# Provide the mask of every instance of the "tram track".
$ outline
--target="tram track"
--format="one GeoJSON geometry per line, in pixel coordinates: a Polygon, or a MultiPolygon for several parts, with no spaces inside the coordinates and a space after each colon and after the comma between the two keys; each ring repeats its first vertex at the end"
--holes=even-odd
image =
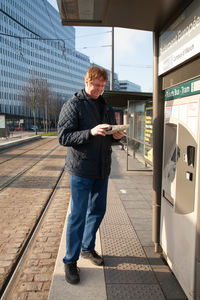
{"type": "MultiPolygon", "coordinates": [[[[49,148],[40,146],[38,151],[31,154],[35,160],[25,159],[26,153],[24,153],[24,158],[22,154],[21,155],[20,163],[18,162],[12,171],[11,178],[2,184],[0,186],[0,208],[2,215],[0,222],[0,280],[0,296],[1,298],[15,275],[16,271],[23,260],[24,255],[29,247],[31,241],[44,215],[47,208],[51,202],[61,179],[63,175],[63,171],[65,158],[65,149],[59,145],[56,139],[54,139],[54,143],[49,148]],[[16,168],[21,168],[21,163],[24,167],[19,170],[16,168]]],[[[9,162],[8,162],[3,165],[5,170],[9,162]]]]}
{"type": "Polygon", "coordinates": [[[31,160],[27,158],[27,163],[19,167],[19,157],[21,157],[23,161],[23,155],[27,155],[28,151],[29,153],[34,150],[41,151],[40,147],[46,146],[51,140],[44,141],[46,140],[44,140],[42,144],[39,145],[21,153],[17,155],[14,154],[14,157],[10,158],[10,159],[0,163],[1,164],[0,173],[0,191],[1,191],[7,187],[17,179],[33,167],[43,159],[44,159],[54,151],[58,146],[58,145],[55,146],[45,153],[38,154],[31,160]],[[10,161],[13,160],[12,162],[10,161]],[[8,177],[9,179],[6,178],[8,177]]]}
{"type": "Polygon", "coordinates": [[[28,167],[23,170],[14,176],[9,180],[7,182],[0,186],[0,191],[1,191],[7,187],[17,179],[31,169],[40,162],[41,162],[41,159],[45,159],[47,157],[57,148],[58,148],[58,145],[56,145],[56,146],[44,155],[39,156],[37,161],[36,161],[28,167]]]}
{"type": "Polygon", "coordinates": [[[55,194],[64,174],[64,168],[63,168],[52,191],[49,196],[38,218],[37,219],[35,224],[29,234],[21,250],[20,251],[15,263],[14,263],[12,268],[5,280],[0,292],[0,298],[1,300],[5,300],[13,284],[18,271],[21,265],[30,246],[38,230],[41,223],[44,218],[49,206],[51,203],[55,194]]]}
{"type": "MultiPolygon", "coordinates": [[[[51,140],[47,140],[46,142],[42,141],[42,144],[40,140],[40,144],[42,145],[36,145],[38,146],[29,149],[18,154],[14,154],[13,156],[9,158],[4,160],[5,161],[0,161],[0,165],[1,165],[16,158],[18,158],[23,155],[28,153],[29,152],[33,150],[35,150],[42,146],[51,142],[51,140]]],[[[4,149],[0,151],[0,156],[3,152],[4,153],[7,151],[4,149]]],[[[19,146],[16,147],[20,148],[20,144],[19,146]]],[[[11,151],[14,149],[10,150],[11,151]]]]}

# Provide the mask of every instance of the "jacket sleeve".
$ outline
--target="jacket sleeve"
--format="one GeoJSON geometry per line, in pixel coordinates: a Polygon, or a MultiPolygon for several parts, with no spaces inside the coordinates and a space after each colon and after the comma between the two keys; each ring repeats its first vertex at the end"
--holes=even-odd
{"type": "Polygon", "coordinates": [[[88,143],[90,139],[90,130],[80,130],[78,124],[79,126],[79,114],[77,106],[74,101],[73,101],[68,100],[63,106],[60,113],[58,124],[58,135],[59,143],[64,146],[74,146],[86,143],[88,143]]]}

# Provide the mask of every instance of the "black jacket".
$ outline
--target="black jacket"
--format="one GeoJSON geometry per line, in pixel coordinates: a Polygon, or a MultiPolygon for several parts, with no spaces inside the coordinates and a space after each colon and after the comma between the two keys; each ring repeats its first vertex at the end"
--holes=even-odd
{"type": "Polygon", "coordinates": [[[109,175],[111,166],[111,146],[113,139],[112,135],[102,136],[101,135],[93,136],[90,133],[90,129],[102,123],[112,124],[116,124],[114,110],[105,101],[101,95],[98,99],[103,103],[103,112],[101,116],[95,104],[95,100],[93,100],[87,96],[84,90],[79,91],[81,92],[75,94],[72,99],[66,102],[63,106],[59,117],[58,130],[59,143],[64,146],[68,146],[66,161],[66,170],[70,173],[81,177],[94,178],[104,178],[109,175]]]}

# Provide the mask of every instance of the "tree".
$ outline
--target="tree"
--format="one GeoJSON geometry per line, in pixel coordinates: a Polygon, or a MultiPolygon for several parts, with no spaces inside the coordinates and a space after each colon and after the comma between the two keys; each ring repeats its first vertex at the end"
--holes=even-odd
{"type": "Polygon", "coordinates": [[[53,94],[51,94],[50,99],[50,113],[54,120],[55,127],[57,127],[58,118],[62,107],[63,103],[61,96],[55,93],[53,94]]]}
{"type": "Polygon", "coordinates": [[[22,93],[21,98],[25,101],[32,111],[34,119],[34,125],[36,130],[36,116],[37,110],[41,110],[43,118],[44,130],[46,132],[48,132],[48,121],[50,121],[50,118],[54,119],[55,126],[57,125],[58,117],[63,103],[60,96],[57,94],[52,92],[46,79],[38,78],[33,76],[33,74],[32,73],[31,77],[23,88],[23,92],[22,93]]]}
{"type": "Polygon", "coordinates": [[[42,111],[43,117],[44,131],[47,132],[48,130],[48,125],[49,107],[50,100],[49,97],[51,92],[48,84],[46,80],[45,79],[41,79],[39,83],[39,109],[42,111]]]}
{"type": "Polygon", "coordinates": [[[32,74],[30,79],[28,80],[27,85],[22,88],[22,92],[21,96],[23,100],[24,101],[25,101],[32,111],[34,120],[34,124],[36,133],[37,135],[36,124],[36,116],[37,110],[39,107],[39,92],[40,84],[39,86],[40,79],[37,78],[32,75],[34,74],[32,74]]]}

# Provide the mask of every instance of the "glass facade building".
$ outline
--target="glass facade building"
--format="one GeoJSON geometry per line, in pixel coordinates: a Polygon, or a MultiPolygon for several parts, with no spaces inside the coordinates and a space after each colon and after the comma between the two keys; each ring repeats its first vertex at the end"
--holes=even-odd
{"type": "Polygon", "coordinates": [[[120,80],[119,83],[121,92],[122,91],[130,91],[137,92],[141,92],[141,86],[127,80],[120,80]]]}
{"type": "Polygon", "coordinates": [[[0,113],[5,114],[10,116],[31,117],[31,111],[22,100],[21,96],[23,88],[32,76],[45,80],[49,85],[51,90],[59,96],[64,102],[68,99],[78,90],[84,87],[84,76],[90,65],[89,57],[75,50],[75,27],[62,27],[59,13],[51,6],[47,0],[1,0],[0,5],[0,61],[1,65],[0,74],[0,113]]]}

